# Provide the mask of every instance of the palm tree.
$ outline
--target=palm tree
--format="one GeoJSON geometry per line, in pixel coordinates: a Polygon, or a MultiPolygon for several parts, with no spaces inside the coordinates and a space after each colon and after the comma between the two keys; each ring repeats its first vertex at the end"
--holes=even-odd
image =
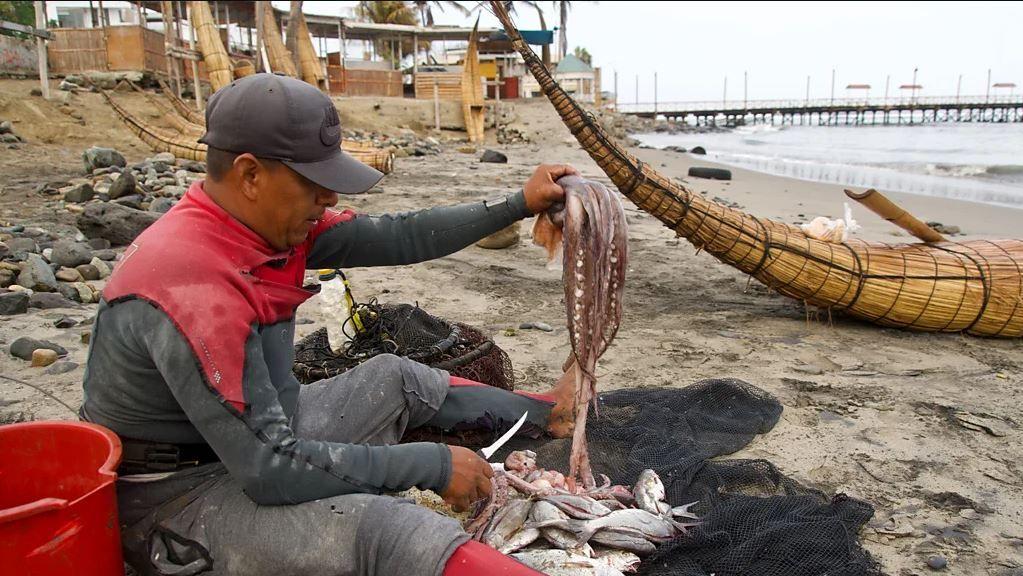
{"type": "MultiPolygon", "coordinates": [[[[363,21],[377,23],[416,26],[418,22],[415,12],[408,2],[397,0],[382,0],[374,1],[364,0],[359,2],[355,9],[356,16],[363,21]]],[[[397,59],[389,41],[374,41],[374,51],[385,59],[392,60],[397,59]]]]}
{"type": "Polygon", "coordinates": [[[553,3],[555,7],[559,9],[560,15],[559,42],[559,61],[564,58],[567,53],[568,45],[566,32],[567,26],[568,13],[571,8],[571,1],[567,0],[555,0],[553,3]]]}
{"type": "MultiPolygon", "coordinates": [[[[543,12],[539,2],[528,0],[523,0],[520,3],[533,8],[536,10],[539,18],[541,30],[547,31],[547,27],[543,12]]],[[[550,46],[544,43],[541,47],[541,58],[543,65],[549,70],[551,67],[550,46]]],[[[505,2],[506,6],[510,14],[516,14],[515,2],[505,2]]]]}
{"type": "Polygon", "coordinates": [[[414,4],[419,12],[422,26],[434,26],[434,21],[431,6],[435,7],[443,13],[445,6],[456,8],[454,9],[465,17],[471,15],[471,11],[460,4],[459,2],[450,0],[444,1],[414,0],[414,4]]]}

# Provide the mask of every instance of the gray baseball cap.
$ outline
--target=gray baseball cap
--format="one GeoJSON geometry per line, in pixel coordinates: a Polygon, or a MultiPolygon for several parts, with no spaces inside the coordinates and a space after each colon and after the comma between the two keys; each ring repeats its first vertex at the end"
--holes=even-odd
{"type": "Polygon", "coordinates": [[[384,174],[343,152],[341,148],[341,132],[340,119],[332,101],[317,88],[303,81],[277,74],[260,73],[243,77],[220,89],[211,96],[206,109],[206,133],[198,140],[211,147],[234,153],[250,153],[259,158],[278,160],[302,176],[323,187],[342,194],[356,194],[364,192],[376,184],[384,174]]]}

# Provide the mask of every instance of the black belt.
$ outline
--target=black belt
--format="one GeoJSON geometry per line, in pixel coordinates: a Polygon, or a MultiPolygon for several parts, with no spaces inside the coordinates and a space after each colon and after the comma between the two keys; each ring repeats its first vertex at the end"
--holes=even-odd
{"type": "Polygon", "coordinates": [[[161,472],[172,472],[220,461],[216,454],[208,444],[175,444],[154,442],[121,437],[122,447],[122,460],[118,470],[119,475],[143,474],[161,472]]]}

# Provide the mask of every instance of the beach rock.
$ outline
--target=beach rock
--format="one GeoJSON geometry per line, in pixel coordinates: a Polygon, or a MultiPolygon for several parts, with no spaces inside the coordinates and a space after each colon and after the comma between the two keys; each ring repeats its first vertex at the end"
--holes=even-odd
{"type": "Polygon", "coordinates": [[[0,137],[4,143],[15,144],[21,142],[21,138],[14,134],[5,134],[0,137]]]}
{"type": "Polygon", "coordinates": [[[68,190],[64,195],[64,200],[67,202],[79,203],[86,202],[93,199],[95,196],[95,191],[91,185],[87,183],[83,183],[68,190]]]}
{"type": "Polygon", "coordinates": [[[128,207],[137,210],[143,210],[142,203],[143,199],[141,195],[133,194],[128,196],[124,196],[112,201],[119,205],[128,207]]]}
{"type": "Polygon", "coordinates": [[[58,284],[53,272],[49,265],[45,262],[41,256],[34,254],[28,254],[24,267],[19,275],[17,283],[21,286],[35,291],[48,292],[52,292],[58,290],[58,284]]]}
{"type": "Polygon", "coordinates": [[[42,90],[39,88],[34,88],[30,90],[30,96],[39,97],[43,96],[42,95],[42,90]]]}
{"type": "Polygon", "coordinates": [[[48,375],[58,375],[67,373],[76,369],[80,366],[76,363],[68,361],[55,363],[43,372],[48,375]]]}
{"type": "Polygon", "coordinates": [[[469,145],[465,145],[457,147],[457,151],[464,154],[476,154],[476,147],[469,145]]]}
{"type": "Polygon", "coordinates": [[[554,328],[549,325],[543,322],[533,322],[533,328],[546,332],[552,332],[554,328]]]}
{"type": "Polygon", "coordinates": [[[110,241],[103,238],[93,238],[95,239],[90,239],[86,242],[92,250],[106,250],[111,248],[110,241]]]}
{"type": "Polygon", "coordinates": [[[29,300],[29,306],[33,308],[46,310],[50,309],[65,308],[73,308],[76,306],[74,302],[59,292],[40,292],[32,294],[29,300]]]}
{"type": "Polygon", "coordinates": [[[500,152],[488,149],[484,151],[484,152],[480,158],[480,163],[507,163],[508,159],[506,155],[500,152]]]}
{"type": "Polygon", "coordinates": [[[185,194],[186,188],[179,186],[167,186],[162,189],[162,195],[166,197],[170,197],[174,198],[179,199],[185,194]]]}
{"type": "Polygon", "coordinates": [[[0,269],[0,288],[6,288],[15,282],[17,277],[17,273],[11,270],[7,269],[0,269]]]}
{"type": "Polygon", "coordinates": [[[96,269],[100,280],[104,279],[110,276],[112,271],[110,267],[106,262],[101,259],[97,258],[93,258],[89,265],[90,266],[96,269]]]}
{"type": "Polygon", "coordinates": [[[54,322],[54,326],[57,328],[64,329],[70,328],[75,326],[79,323],[77,321],[67,316],[64,316],[54,322]]]}
{"type": "Polygon", "coordinates": [[[91,331],[86,331],[88,332],[83,332],[80,337],[80,339],[82,343],[87,345],[90,343],[91,339],[91,331]]]}
{"type": "Polygon", "coordinates": [[[0,241],[0,259],[7,257],[11,252],[8,246],[5,242],[0,241]]]}
{"type": "Polygon", "coordinates": [[[706,155],[706,150],[701,146],[696,146],[689,150],[690,155],[691,154],[702,155],[706,155]]]}
{"type": "Polygon", "coordinates": [[[934,570],[941,570],[947,567],[947,560],[942,556],[932,556],[928,558],[927,563],[928,567],[934,570]]]}
{"type": "Polygon", "coordinates": [[[70,285],[75,288],[79,295],[80,301],[85,304],[90,304],[98,301],[98,293],[92,289],[94,288],[83,282],[77,282],[70,285]]]}
{"type": "Polygon", "coordinates": [[[86,281],[94,281],[102,279],[98,267],[90,263],[78,266],[75,268],[82,278],[86,281]]]}
{"type": "Polygon", "coordinates": [[[108,249],[106,250],[94,250],[93,253],[94,258],[102,261],[109,262],[116,260],[117,254],[114,250],[108,249]]]}
{"type": "Polygon", "coordinates": [[[25,360],[31,360],[34,351],[40,349],[52,350],[58,354],[58,356],[63,356],[67,355],[67,350],[57,344],[47,341],[34,339],[26,337],[22,337],[14,341],[9,347],[9,351],[12,356],[25,360]]]}
{"type": "Polygon", "coordinates": [[[84,243],[58,242],[54,244],[50,259],[51,262],[60,266],[71,268],[81,265],[90,263],[92,256],[92,252],[89,245],[84,243]]]}
{"type": "Polygon", "coordinates": [[[150,205],[149,208],[149,212],[161,213],[165,213],[171,209],[176,203],[175,199],[163,197],[155,199],[150,205]]]}
{"type": "Polygon", "coordinates": [[[58,288],[58,292],[66,299],[74,303],[81,303],[81,298],[80,294],[73,284],[61,283],[58,288]]]}
{"type": "Polygon", "coordinates": [[[79,272],[74,268],[60,268],[55,274],[56,279],[61,282],[79,282],[84,280],[79,272]]]}
{"type": "Polygon", "coordinates": [[[14,292],[0,293],[0,315],[12,315],[24,313],[28,311],[30,298],[28,294],[24,292],[14,292]]]}
{"type": "Polygon", "coordinates": [[[0,123],[0,134],[5,134],[13,132],[13,126],[10,120],[6,120],[1,122],[0,123]]]}
{"type": "Polygon", "coordinates": [[[31,367],[46,367],[56,362],[58,358],[58,355],[55,351],[47,349],[37,349],[32,352],[31,361],[31,367]]]}
{"type": "Polygon", "coordinates": [[[157,220],[159,215],[151,212],[141,211],[111,203],[104,204],[89,204],[76,221],[77,227],[89,238],[105,238],[115,245],[126,245],[157,220]]]}
{"type": "Polygon", "coordinates": [[[124,171],[114,181],[107,193],[111,199],[116,199],[134,194],[137,186],[137,181],[130,171],[124,171]]]}
{"type": "Polygon", "coordinates": [[[952,236],[951,235],[961,234],[961,230],[960,227],[953,225],[945,225],[939,222],[927,222],[927,225],[933,229],[940,234],[952,236]]]}
{"type": "Polygon", "coordinates": [[[31,238],[12,238],[6,242],[6,244],[12,254],[27,253],[31,253],[38,254],[40,251],[39,247],[35,240],[31,238]]]}
{"type": "Polygon", "coordinates": [[[520,222],[516,221],[511,225],[476,242],[477,246],[487,249],[504,249],[518,244],[520,239],[520,222]]]}
{"type": "Polygon", "coordinates": [[[188,160],[183,162],[178,165],[189,172],[198,173],[206,173],[206,167],[205,163],[201,162],[193,161],[188,160]]]}
{"type": "Polygon", "coordinates": [[[91,173],[98,168],[103,168],[111,166],[126,167],[126,160],[119,152],[111,148],[91,147],[83,152],[83,161],[85,168],[85,172],[91,173]]]}
{"type": "Polygon", "coordinates": [[[175,164],[176,158],[173,153],[167,152],[162,152],[155,155],[149,159],[154,164],[158,162],[171,165],[175,164]]]}

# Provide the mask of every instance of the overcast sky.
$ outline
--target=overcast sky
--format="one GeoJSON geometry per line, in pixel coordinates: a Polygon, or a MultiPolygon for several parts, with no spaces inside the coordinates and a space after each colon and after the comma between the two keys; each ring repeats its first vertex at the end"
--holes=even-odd
{"type": "MultiPolygon", "coordinates": [[[[823,3],[797,2],[573,2],[568,23],[569,51],[579,45],[587,48],[603,71],[604,90],[614,90],[614,71],[618,71],[620,102],[634,102],[638,75],[640,101],[653,101],[654,71],[658,74],[658,101],[722,99],[724,79],[728,77],[728,99],[743,98],[743,73],[748,73],[749,99],[803,98],[810,75],[810,98],[830,96],[832,68],[836,70],[835,97],[846,96],[846,84],[872,84],[871,96],[883,96],[887,75],[891,75],[891,96],[899,95],[898,85],[912,82],[914,67],[924,96],[955,95],[958,76],[962,74],[962,94],[985,94],[988,67],[992,69],[992,82],[1015,82],[1023,90],[1023,2],[845,2],[823,3]]],[[[339,14],[341,8],[354,6],[355,2],[306,2],[307,13],[339,14]]],[[[475,17],[464,18],[451,9],[441,12],[433,10],[437,23],[470,26],[475,17]]],[[[539,22],[534,9],[520,5],[516,21],[523,29],[539,29],[539,22]]],[[[548,26],[558,25],[558,16],[551,2],[542,2],[548,26]]],[[[498,27],[496,18],[484,12],[480,26],[498,27]]],[[[286,9],[287,2],[273,2],[286,9]]],[[[477,2],[461,2],[470,8],[477,2]]]]}

